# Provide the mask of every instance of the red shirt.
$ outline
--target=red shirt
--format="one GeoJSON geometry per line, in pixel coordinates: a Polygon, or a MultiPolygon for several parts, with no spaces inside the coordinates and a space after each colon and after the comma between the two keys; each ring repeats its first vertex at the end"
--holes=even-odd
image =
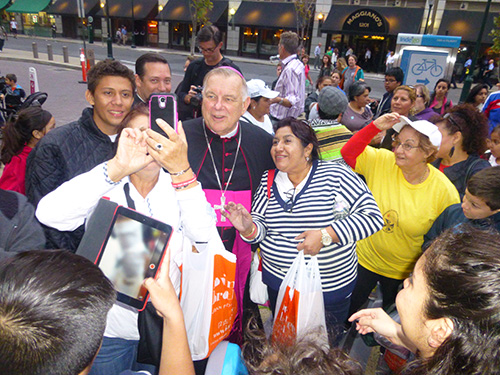
{"type": "Polygon", "coordinates": [[[25,145],[21,153],[13,157],[11,161],[5,165],[3,172],[0,178],[0,188],[6,190],[10,190],[25,194],[25,178],[26,164],[27,158],[32,149],[32,148],[25,145]]]}

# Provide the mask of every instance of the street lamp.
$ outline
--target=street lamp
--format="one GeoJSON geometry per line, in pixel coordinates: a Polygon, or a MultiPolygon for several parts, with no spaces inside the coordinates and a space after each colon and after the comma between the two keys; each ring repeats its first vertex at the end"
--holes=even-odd
{"type": "Polygon", "coordinates": [[[113,59],[112,47],[111,28],[111,24],[109,14],[109,0],[101,0],[100,7],[101,5],[101,8],[106,8],[105,14],[106,12],[107,30],[107,50],[108,54],[107,58],[109,59],[113,59]]]}
{"type": "Polygon", "coordinates": [[[132,19],[132,28],[131,33],[132,31],[132,41],[131,48],[136,48],[135,41],[135,25],[134,8],[134,0],[131,0],[132,19]]]}
{"type": "Polygon", "coordinates": [[[229,13],[231,16],[231,17],[232,30],[235,30],[235,25],[234,16],[236,12],[237,11],[233,8],[232,7],[229,11],[229,13]]]}
{"type": "Polygon", "coordinates": [[[434,4],[434,0],[429,0],[429,9],[425,26],[424,33],[425,34],[427,34],[427,29],[429,25],[429,19],[431,14],[432,8],[434,4]]]}

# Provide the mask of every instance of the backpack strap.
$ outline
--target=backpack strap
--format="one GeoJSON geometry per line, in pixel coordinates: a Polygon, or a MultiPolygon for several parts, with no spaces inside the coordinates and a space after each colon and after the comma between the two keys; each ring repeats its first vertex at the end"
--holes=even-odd
{"type": "Polygon", "coordinates": [[[270,199],[271,193],[271,187],[274,181],[275,173],[276,173],[276,169],[270,169],[269,171],[268,169],[267,187],[267,195],[268,199],[270,199]]]}

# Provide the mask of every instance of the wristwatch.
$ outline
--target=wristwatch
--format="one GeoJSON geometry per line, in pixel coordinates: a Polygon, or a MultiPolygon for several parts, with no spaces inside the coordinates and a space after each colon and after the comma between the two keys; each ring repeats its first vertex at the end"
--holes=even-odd
{"type": "Polygon", "coordinates": [[[321,239],[323,246],[330,246],[333,241],[332,237],[329,234],[326,229],[327,228],[322,228],[324,229],[321,229],[322,238],[321,239]]]}

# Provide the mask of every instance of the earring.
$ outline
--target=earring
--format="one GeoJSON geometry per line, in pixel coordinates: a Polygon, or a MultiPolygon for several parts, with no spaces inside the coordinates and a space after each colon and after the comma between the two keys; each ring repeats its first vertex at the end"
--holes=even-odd
{"type": "Polygon", "coordinates": [[[256,108],[256,106],[251,107],[255,110],[256,108]]]}
{"type": "Polygon", "coordinates": [[[449,153],[449,157],[452,157],[454,153],[455,149],[455,147],[453,146],[450,151],[449,153]]]}
{"type": "Polygon", "coordinates": [[[309,162],[310,158],[308,157],[306,157],[306,161],[309,162]]]}

